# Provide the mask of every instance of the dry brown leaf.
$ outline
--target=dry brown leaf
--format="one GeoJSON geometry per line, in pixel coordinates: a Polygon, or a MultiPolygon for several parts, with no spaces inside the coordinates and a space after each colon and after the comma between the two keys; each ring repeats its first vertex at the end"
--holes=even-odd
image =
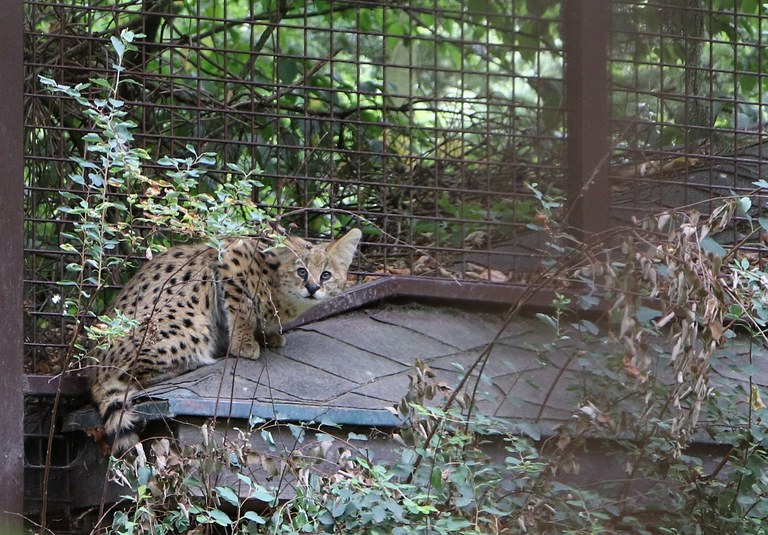
{"type": "Polygon", "coordinates": [[[474,264],[468,264],[466,274],[468,278],[492,282],[508,282],[509,278],[506,274],[498,270],[491,268],[474,264]]]}
{"type": "Polygon", "coordinates": [[[106,456],[110,455],[112,449],[109,443],[107,442],[104,430],[102,427],[93,427],[85,429],[86,435],[92,438],[97,448],[102,455],[106,456]]]}
{"type": "Polygon", "coordinates": [[[663,165],[662,170],[666,172],[681,169],[698,165],[701,161],[699,159],[686,157],[681,156],[668,161],[663,165]]]}
{"type": "Polygon", "coordinates": [[[427,255],[423,255],[416,260],[413,265],[413,273],[419,275],[429,273],[436,271],[437,267],[437,263],[434,258],[427,255]]]}
{"type": "Polygon", "coordinates": [[[466,249],[475,250],[486,249],[490,242],[488,233],[484,231],[474,231],[467,235],[463,241],[464,248],[466,249]]]}
{"type": "Polygon", "coordinates": [[[611,416],[601,412],[599,413],[598,413],[596,417],[596,421],[597,423],[605,425],[611,423],[613,420],[611,416]]]}
{"type": "Polygon", "coordinates": [[[717,321],[711,321],[709,324],[709,328],[712,335],[715,340],[719,343],[722,341],[723,335],[725,330],[721,322],[717,321]]]}
{"type": "Polygon", "coordinates": [[[624,372],[629,376],[635,378],[641,378],[642,374],[633,361],[632,357],[627,354],[624,358],[623,364],[624,368],[624,372]]]}

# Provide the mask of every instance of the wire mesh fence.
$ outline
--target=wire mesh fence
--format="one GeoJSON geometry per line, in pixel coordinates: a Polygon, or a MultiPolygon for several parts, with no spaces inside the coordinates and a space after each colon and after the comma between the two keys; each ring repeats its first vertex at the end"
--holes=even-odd
{"type": "MultiPolygon", "coordinates": [[[[77,465],[82,451],[82,437],[65,436],[57,431],[53,436],[50,458],[48,454],[48,443],[52,420],[52,399],[44,397],[28,397],[25,403],[24,430],[24,513],[30,517],[38,515],[46,499],[52,526],[57,534],[80,533],[85,531],[84,524],[75,518],[82,512],[73,512],[79,507],[72,495],[72,490],[78,487],[78,482],[71,469],[77,465]],[[43,482],[47,475],[49,483],[46,488],[43,482]]],[[[68,402],[59,408],[62,412],[70,409],[68,402]]]]}
{"type": "MultiPolygon", "coordinates": [[[[365,243],[355,272],[361,280],[393,275],[503,281],[514,279],[515,255],[532,255],[532,251],[512,247],[534,217],[536,207],[525,181],[553,186],[562,174],[563,119],[562,54],[558,40],[559,4],[454,1],[435,3],[325,2],[287,5],[277,2],[190,2],[181,6],[160,0],[87,0],[57,3],[26,1],[27,184],[26,197],[28,352],[29,373],[55,373],[72,327],[62,316],[59,281],[67,279],[66,265],[74,259],[60,248],[69,224],[58,210],[64,191],[81,192],[83,188],[69,178],[75,166],[69,157],[83,154],[93,125],[74,99],[45,91],[40,75],[70,86],[115,75],[111,38],[126,28],[143,34],[135,51],[127,53],[123,77],[136,81],[120,93],[135,127],[135,144],[151,154],[144,173],[160,174],[156,161],[163,156],[184,157],[190,150],[215,152],[216,160],[198,186],[204,191],[234,178],[228,164],[255,171],[260,184],[252,199],[293,233],[327,238],[355,225],[363,229],[365,243]]],[[[123,273],[114,273],[108,284],[115,287],[126,281],[123,273]]],[[[97,97],[102,88],[92,85],[89,95],[97,97]]]]}
{"type": "MultiPolygon", "coordinates": [[[[566,180],[585,181],[588,177],[571,177],[565,163],[569,90],[563,70],[581,68],[564,57],[562,3],[552,0],[458,0],[386,2],[319,0],[314,2],[118,0],[25,1],[25,122],[25,372],[46,375],[60,373],[75,334],[75,320],[65,311],[70,264],[79,258],[65,247],[74,219],[58,209],[89,189],[71,177],[78,167],[71,157],[84,155],[94,124],[76,98],[47,91],[40,75],[72,87],[98,78],[115,79],[114,37],[126,29],[142,35],[125,55],[120,77],[136,82],[124,85],[117,96],[133,124],[133,144],[150,155],[142,170],[149,177],[163,177],[162,157],[183,158],[208,152],[216,154],[196,188],[204,193],[237,179],[239,170],[251,170],[259,185],[250,192],[251,200],[293,234],[327,239],[355,226],[363,229],[364,243],[353,271],[358,282],[393,276],[483,284],[517,284],[539,265],[541,239],[530,232],[540,207],[528,184],[555,196],[568,190],[566,180]]],[[[768,18],[759,3],[720,0],[666,1],[614,0],[611,5],[611,32],[608,53],[610,132],[583,130],[595,139],[610,136],[609,166],[612,196],[611,206],[584,201],[588,210],[610,210],[612,230],[660,209],[689,207],[708,213],[722,195],[744,195],[765,179],[765,46],[768,18]]],[[[41,467],[46,424],[27,429],[27,461],[31,490],[41,467]]],[[[736,223],[721,240],[744,244],[741,252],[760,262],[765,233],[755,236],[736,223]]],[[[90,304],[98,314],[131,272],[117,268],[108,273],[104,292],[90,304]]],[[[148,239],[169,243],[180,237],[145,225],[137,230],[148,239]]],[[[130,184],[114,201],[149,194],[142,184],[130,184]]],[[[119,247],[114,254],[143,262],[144,249],[119,247]]],[[[82,93],[92,99],[103,98],[103,88],[94,83],[82,93]]],[[[759,200],[744,209],[743,219],[761,216],[759,200]]],[[[71,462],[69,449],[60,467],[71,462]]]]}
{"type": "MultiPolygon", "coordinates": [[[[455,0],[428,3],[324,2],[287,4],[255,1],[170,3],[162,0],[83,0],[63,2],[25,1],[26,141],[26,372],[56,374],[72,336],[72,323],[62,311],[67,265],[77,259],[62,248],[72,221],[57,208],[67,202],[62,193],[83,193],[83,186],[72,180],[73,155],[83,155],[94,126],[76,99],[47,92],[40,75],[71,86],[97,78],[115,78],[113,38],[123,29],[141,33],[135,50],[127,51],[121,77],[137,83],[123,85],[119,96],[135,126],[133,144],[149,152],[142,172],[149,176],[163,176],[160,158],[212,152],[216,158],[196,187],[204,192],[236,179],[234,168],[252,170],[259,183],[250,197],[292,233],[326,239],[354,226],[364,229],[364,246],[353,271],[359,282],[390,275],[500,283],[517,282],[538,265],[540,239],[530,235],[539,207],[527,184],[554,195],[565,191],[565,88],[560,2],[455,0]]],[[[697,3],[612,1],[609,56],[611,132],[585,132],[596,137],[611,135],[612,226],[664,207],[692,206],[707,212],[715,196],[747,192],[763,176],[763,39],[766,17],[756,4],[703,0],[697,3]]],[[[105,282],[107,289],[119,287],[131,273],[115,269],[105,282]]],[[[174,238],[148,227],[139,232],[168,242],[174,238]]],[[[142,250],[123,249],[117,253],[141,262],[142,250]]],[[[94,84],[84,93],[96,99],[104,89],[94,84]]],[[[126,194],[146,195],[146,187],[135,185],[126,194]]],[[[109,291],[93,307],[97,312],[110,297],[109,291]]],[[[588,210],[608,210],[607,206],[589,205],[588,210]]]]}
{"type": "MultiPolygon", "coordinates": [[[[744,194],[756,190],[754,182],[765,178],[764,150],[766,107],[764,101],[764,48],[766,13],[756,5],[727,2],[664,2],[652,3],[615,1],[610,66],[613,84],[611,104],[614,121],[614,144],[612,172],[614,183],[614,215],[622,221],[663,208],[689,207],[710,214],[717,197],[744,194]]],[[[735,227],[729,241],[736,243],[744,238],[735,227]]]]}

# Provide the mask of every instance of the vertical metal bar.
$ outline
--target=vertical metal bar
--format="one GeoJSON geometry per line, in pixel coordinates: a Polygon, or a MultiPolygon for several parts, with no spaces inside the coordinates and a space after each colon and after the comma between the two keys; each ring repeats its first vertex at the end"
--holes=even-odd
{"type": "Polygon", "coordinates": [[[23,505],[23,324],[22,308],[23,262],[23,29],[23,0],[11,0],[4,3],[3,15],[0,19],[0,70],[4,78],[0,88],[0,304],[3,311],[3,319],[0,323],[0,418],[0,533],[21,533],[21,517],[23,505]]]}
{"type": "Polygon", "coordinates": [[[608,166],[610,149],[608,74],[608,43],[611,0],[565,0],[563,12],[563,35],[564,39],[567,124],[567,165],[569,213],[569,224],[587,235],[608,229],[610,224],[610,188],[608,166]]]}

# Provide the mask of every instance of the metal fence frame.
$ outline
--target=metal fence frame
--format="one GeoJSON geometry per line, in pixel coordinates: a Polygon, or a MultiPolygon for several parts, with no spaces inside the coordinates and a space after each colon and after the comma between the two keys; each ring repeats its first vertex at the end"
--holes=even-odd
{"type": "Polygon", "coordinates": [[[23,0],[14,0],[5,4],[3,16],[0,20],[0,68],[5,81],[0,87],[0,190],[0,234],[0,302],[4,317],[0,331],[0,362],[2,368],[0,382],[0,449],[0,533],[20,532],[23,497],[23,314],[22,306],[23,267],[23,158],[23,0]]]}
{"type": "MultiPolygon", "coordinates": [[[[52,394],[59,388],[76,391],[78,387],[66,381],[51,382],[49,377],[23,376],[23,272],[23,153],[23,0],[10,0],[0,21],[0,68],[5,80],[0,86],[0,194],[3,200],[0,220],[0,298],[6,317],[0,330],[0,346],[4,349],[0,360],[4,365],[0,378],[0,449],[0,480],[3,488],[0,495],[0,533],[10,533],[23,511],[23,416],[24,392],[35,394],[52,394]]],[[[585,234],[601,231],[608,227],[610,187],[608,182],[607,159],[610,152],[606,45],[608,41],[611,0],[563,0],[563,34],[567,59],[565,72],[568,143],[567,147],[568,191],[572,203],[569,211],[571,223],[585,234]],[[590,201],[588,208],[583,202],[588,194],[590,201]]],[[[472,299],[481,300],[490,296],[510,297],[526,289],[521,286],[510,286],[499,294],[499,286],[474,286],[472,299]]],[[[418,294],[421,290],[437,295],[448,282],[425,281],[430,288],[420,290],[414,282],[398,286],[399,294],[418,294]]],[[[373,291],[363,300],[380,297],[373,291]]],[[[453,293],[461,296],[460,288],[453,293]]]]}

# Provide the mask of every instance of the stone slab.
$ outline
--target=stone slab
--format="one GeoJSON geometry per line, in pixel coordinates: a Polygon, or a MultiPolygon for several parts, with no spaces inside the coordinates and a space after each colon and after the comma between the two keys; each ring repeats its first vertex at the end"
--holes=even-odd
{"type": "MultiPolygon", "coordinates": [[[[380,322],[398,326],[412,330],[461,350],[466,350],[487,345],[497,333],[501,327],[501,318],[497,315],[486,314],[454,309],[436,309],[414,306],[397,309],[390,308],[371,314],[371,318],[380,322]]],[[[513,324],[505,331],[504,336],[519,336],[525,332],[530,330],[530,326],[523,322],[513,324]]]]}
{"type": "MultiPolygon", "coordinates": [[[[172,412],[175,417],[237,414],[247,417],[251,406],[254,413],[301,421],[320,417],[337,424],[360,425],[364,422],[377,422],[381,425],[395,425],[398,421],[385,409],[398,403],[407,393],[414,362],[420,358],[432,368],[447,395],[458,384],[463,373],[456,366],[468,371],[500,328],[502,316],[420,305],[385,305],[351,312],[287,332],[285,347],[265,351],[258,361],[227,359],[164,382],[146,390],[145,397],[172,412]]],[[[485,415],[504,417],[513,425],[540,425],[547,429],[569,420],[582,402],[578,386],[589,379],[583,372],[604,372],[606,354],[622,355],[622,348],[606,336],[596,339],[572,337],[553,346],[554,332],[540,320],[517,317],[492,350],[479,380],[475,369],[470,382],[476,393],[479,408],[485,415]]],[[[721,350],[732,354],[737,361],[714,358],[712,376],[716,388],[741,388],[748,392],[748,372],[753,372],[756,383],[767,386],[768,368],[764,364],[765,354],[754,349],[751,366],[748,340],[738,339],[721,350]]],[[[670,375],[663,363],[655,372],[662,377],[670,375]]],[[[664,340],[655,342],[663,353],[664,340]]],[[[70,422],[68,430],[77,424],[70,422]]]]}
{"type": "Polygon", "coordinates": [[[445,343],[407,328],[375,321],[364,311],[359,311],[323,321],[301,328],[324,334],[358,349],[362,349],[407,365],[411,365],[415,357],[425,359],[454,352],[458,349],[445,343]]]}

